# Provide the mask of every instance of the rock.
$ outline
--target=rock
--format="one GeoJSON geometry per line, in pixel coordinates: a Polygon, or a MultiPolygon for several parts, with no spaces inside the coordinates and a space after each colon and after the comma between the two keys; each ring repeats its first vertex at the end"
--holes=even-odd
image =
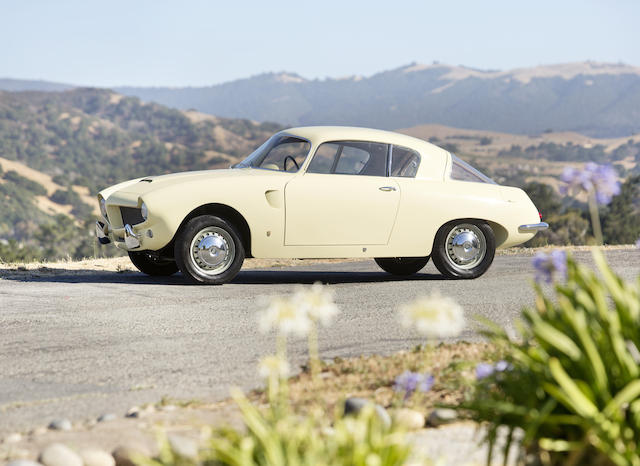
{"type": "Polygon", "coordinates": [[[22,435],[19,433],[13,433],[5,437],[4,442],[8,444],[11,443],[17,443],[21,441],[22,439],[22,435]]]}
{"type": "Polygon", "coordinates": [[[199,448],[197,442],[189,438],[181,436],[175,435],[170,435],[168,438],[169,443],[176,454],[181,457],[187,459],[191,459],[195,460],[198,456],[198,452],[199,448]]]}
{"type": "Polygon", "coordinates": [[[415,410],[404,408],[396,410],[392,413],[392,418],[395,424],[396,424],[407,430],[417,430],[423,428],[425,425],[425,416],[421,413],[415,410]]]}
{"type": "Polygon", "coordinates": [[[49,424],[48,428],[52,430],[59,430],[68,431],[72,429],[72,425],[71,422],[67,419],[55,419],[49,424]]]}
{"type": "Polygon", "coordinates": [[[46,447],[41,453],[38,460],[45,466],[83,466],[83,462],[79,455],[65,445],[57,442],[46,447]]]}
{"type": "Polygon", "coordinates": [[[34,436],[38,436],[47,433],[48,429],[47,427],[41,426],[42,427],[37,427],[30,431],[29,434],[29,435],[34,436]]]}
{"type": "Polygon", "coordinates": [[[8,463],[7,466],[44,466],[40,463],[29,460],[21,459],[17,459],[19,460],[14,460],[8,463]]]}
{"type": "Polygon", "coordinates": [[[427,424],[432,427],[436,427],[453,422],[458,419],[458,415],[456,410],[445,408],[435,408],[430,414],[427,420],[427,424]]]}
{"type": "Polygon", "coordinates": [[[114,421],[113,420],[117,419],[117,415],[112,413],[106,413],[101,415],[97,418],[97,422],[99,423],[104,422],[114,421]]]}
{"type": "Polygon", "coordinates": [[[109,454],[101,450],[95,449],[85,449],[80,451],[80,456],[84,462],[84,466],[115,466],[116,462],[114,458],[109,454]]]}
{"type": "Polygon", "coordinates": [[[344,410],[344,416],[353,415],[358,415],[362,410],[365,406],[374,405],[376,413],[383,424],[388,427],[391,425],[391,419],[389,415],[383,407],[368,400],[361,398],[353,398],[349,398],[345,401],[344,410]]]}
{"type": "Polygon", "coordinates": [[[135,459],[140,456],[147,457],[151,457],[152,455],[151,451],[144,444],[138,443],[128,443],[128,444],[117,447],[112,453],[116,466],[136,466],[135,459]]]}
{"type": "Polygon", "coordinates": [[[177,410],[179,408],[175,405],[168,404],[170,405],[164,405],[160,406],[159,410],[161,411],[168,412],[172,412],[177,410]]]}
{"type": "Polygon", "coordinates": [[[136,406],[135,406],[131,408],[126,412],[125,417],[130,418],[138,418],[140,415],[140,408],[136,406]]]}

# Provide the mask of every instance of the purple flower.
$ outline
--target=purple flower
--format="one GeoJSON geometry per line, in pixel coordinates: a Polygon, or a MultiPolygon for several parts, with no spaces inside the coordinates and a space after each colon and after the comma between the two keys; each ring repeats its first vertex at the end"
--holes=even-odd
{"type": "Polygon", "coordinates": [[[507,370],[511,369],[511,365],[506,361],[505,360],[501,360],[497,362],[494,367],[497,372],[503,372],[507,370]]]}
{"type": "Polygon", "coordinates": [[[535,276],[536,283],[537,282],[545,281],[547,284],[552,282],[554,273],[557,273],[565,277],[567,272],[567,259],[566,252],[561,250],[555,250],[548,254],[541,252],[537,253],[532,260],[532,264],[536,271],[535,276]]]}
{"type": "Polygon", "coordinates": [[[416,372],[406,371],[396,377],[393,389],[397,392],[404,392],[404,400],[408,399],[416,390],[424,393],[430,390],[434,383],[434,377],[427,373],[422,374],[416,372]]]}
{"type": "Polygon", "coordinates": [[[492,364],[484,363],[478,363],[476,367],[476,378],[477,380],[481,380],[486,378],[492,375],[494,371],[494,367],[492,364]]]}
{"type": "Polygon", "coordinates": [[[507,361],[501,360],[494,365],[487,363],[478,363],[476,366],[476,379],[481,380],[486,378],[490,376],[496,372],[503,372],[511,369],[513,367],[507,361]]]}
{"type": "Polygon", "coordinates": [[[561,193],[566,194],[575,194],[581,191],[588,192],[594,192],[598,203],[603,204],[609,204],[614,196],[620,194],[620,184],[617,179],[617,175],[612,165],[599,165],[592,162],[588,162],[582,171],[572,167],[566,167],[562,174],[561,178],[567,185],[560,188],[561,193]]]}

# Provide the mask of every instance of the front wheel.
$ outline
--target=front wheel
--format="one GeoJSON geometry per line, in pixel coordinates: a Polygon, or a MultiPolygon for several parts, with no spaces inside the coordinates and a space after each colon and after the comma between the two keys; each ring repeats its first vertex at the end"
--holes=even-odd
{"type": "Polygon", "coordinates": [[[174,274],[178,271],[178,267],[175,261],[168,259],[162,259],[147,252],[142,251],[142,252],[129,251],[128,254],[131,261],[137,269],[141,272],[151,276],[170,276],[174,274]]]}
{"type": "Polygon", "coordinates": [[[187,223],[178,235],[175,245],[175,255],[178,266],[185,277],[194,283],[203,284],[219,285],[230,281],[237,275],[244,261],[245,253],[240,236],[234,226],[222,218],[211,215],[203,215],[192,219],[187,223]]]}
{"type": "Polygon", "coordinates": [[[383,270],[393,275],[406,276],[414,274],[421,270],[429,261],[429,256],[424,257],[410,257],[388,258],[376,258],[375,261],[383,270]]]}
{"type": "Polygon", "coordinates": [[[490,226],[486,223],[475,220],[460,220],[445,224],[438,231],[435,238],[432,254],[433,262],[437,269],[446,277],[468,279],[477,278],[487,271],[493,260],[495,253],[495,237],[490,226]]]}

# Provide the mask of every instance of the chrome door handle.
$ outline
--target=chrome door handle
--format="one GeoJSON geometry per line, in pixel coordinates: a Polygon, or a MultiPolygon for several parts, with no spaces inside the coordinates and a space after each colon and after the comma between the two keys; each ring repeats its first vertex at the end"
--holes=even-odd
{"type": "Polygon", "coordinates": [[[384,187],[379,187],[379,191],[380,190],[385,192],[396,191],[396,188],[392,186],[382,186],[384,187]]]}

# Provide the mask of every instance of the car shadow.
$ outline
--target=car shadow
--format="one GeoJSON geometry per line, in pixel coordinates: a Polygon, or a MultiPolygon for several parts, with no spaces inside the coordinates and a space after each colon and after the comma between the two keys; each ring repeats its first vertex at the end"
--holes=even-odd
{"type": "MultiPolygon", "coordinates": [[[[338,271],[310,270],[251,269],[242,270],[230,284],[239,285],[309,284],[320,282],[328,284],[370,283],[404,281],[447,280],[443,275],[428,273],[419,273],[409,276],[395,276],[384,272],[372,271],[338,271]]],[[[51,269],[37,270],[0,270],[0,279],[22,282],[39,282],[77,284],[81,283],[106,284],[152,285],[197,286],[187,281],[180,273],[169,277],[151,277],[138,272],[120,272],[85,270],[51,269]]]]}

